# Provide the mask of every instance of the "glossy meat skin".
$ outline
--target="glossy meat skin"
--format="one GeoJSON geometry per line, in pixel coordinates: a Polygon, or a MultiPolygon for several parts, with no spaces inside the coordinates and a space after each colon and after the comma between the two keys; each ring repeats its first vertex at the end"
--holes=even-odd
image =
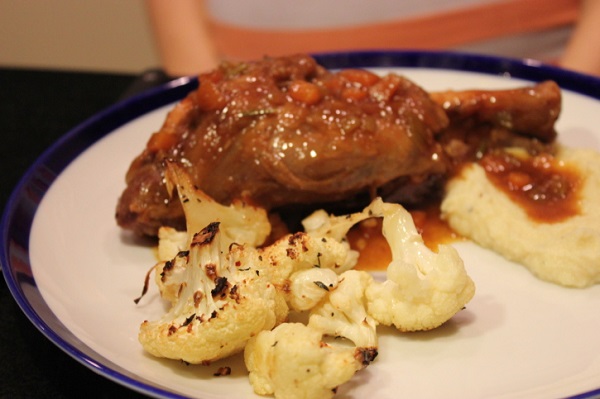
{"type": "Polygon", "coordinates": [[[441,105],[454,123],[460,123],[466,121],[477,124],[487,124],[503,128],[522,135],[536,138],[544,142],[551,142],[556,138],[555,123],[560,114],[562,97],[559,86],[554,81],[545,81],[532,86],[501,90],[474,90],[435,92],[431,93],[432,99],[441,105]]]}
{"type": "MultiPolygon", "coordinates": [[[[444,149],[451,140],[443,138],[454,121],[476,121],[477,129],[495,130],[498,112],[506,119],[506,112],[481,99],[482,93],[449,92],[436,98],[405,78],[392,74],[381,77],[363,70],[346,70],[336,73],[328,72],[306,54],[239,64],[225,64],[216,70],[199,76],[199,87],[174,107],[159,130],[151,137],[142,153],[133,161],[126,176],[126,187],[117,205],[116,221],[122,227],[142,235],[154,236],[161,225],[184,228],[183,214],[178,200],[167,193],[163,177],[163,160],[172,159],[183,165],[198,187],[224,205],[236,199],[271,210],[285,207],[294,209],[342,202],[362,206],[375,195],[384,195],[395,201],[420,200],[436,189],[452,169],[452,153],[444,149]],[[453,104],[470,105],[444,109],[450,98],[453,104]]],[[[504,131],[510,126],[499,124],[504,131]]]]}
{"type": "Polygon", "coordinates": [[[334,74],[321,67],[308,55],[266,59],[252,63],[222,66],[217,70],[199,77],[200,86],[173,109],[160,129],[149,142],[143,153],[134,160],[126,177],[127,187],[120,199],[117,209],[117,221],[122,227],[153,236],[161,224],[178,225],[181,214],[176,199],[172,202],[162,183],[162,159],[174,158],[186,168],[198,186],[219,202],[228,203],[237,198],[271,209],[284,205],[318,203],[338,201],[362,192],[374,191],[380,186],[400,176],[444,173],[446,166],[440,156],[440,148],[434,140],[434,135],[449,123],[442,108],[430,99],[428,93],[408,80],[396,75],[381,78],[363,71],[334,74]]]}

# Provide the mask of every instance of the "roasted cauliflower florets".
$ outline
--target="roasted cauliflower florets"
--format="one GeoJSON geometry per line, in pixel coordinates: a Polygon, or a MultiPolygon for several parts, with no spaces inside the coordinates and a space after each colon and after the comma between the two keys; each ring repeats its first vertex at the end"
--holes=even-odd
{"type": "Polygon", "coordinates": [[[144,322],[140,329],[139,339],[146,350],[157,356],[184,360],[189,363],[199,363],[219,359],[242,349],[248,339],[259,331],[271,329],[287,317],[288,304],[295,310],[306,310],[318,303],[327,292],[315,284],[337,286],[337,274],[352,268],[356,259],[346,245],[325,237],[316,238],[305,233],[297,233],[284,237],[268,247],[256,248],[249,245],[231,244],[225,253],[221,251],[222,246],[219,242],[218,223],[212,223],[193,238],[189,251],[179,251],[172,260],[159,263],[155,268],[155,279],[162,297],[171,302],[172,308],[164,317],[154,322],[144,322]],[[224,291],[220,291],[219,284],[226,284],[224,291]],[[212,296],[215,292],[220,292],[218,300],[212,296]],[[186,349],[186,344],[195,348],[186,349]],[[235,289],[234,295],[227,293],[235,289]]]}
{"type": "Polygon", "coordinates": [[[267,247],[259,247],[270,232],[267,215],[256,209],[239,204],[226,207],[218,204],[192,185],[184,171],[174,164],[167,163],[167,182],[177,190],[186,216],[188,233],[166,228],[159,230],[159,255],[161,262],[155,266],[155,280],[162,297],[171,302],[172,308],[158,321],[146,321],[140,326],[139,339],[146,351],[156,356],[182,360],[189,363],[207,363],[243,350],[252,385],[256,393],[281,398],[328,398],[334,396],[337,388],[376,358],[379,349],[376,329],[378,324],[393,325],[402,331],[427,330],[438,326],[458,312],[473,297],[474,287],[455,249],[441,245],[437,253],[429,250],[418,233],[408,212],[399,205],[385,203],[380,199],[375,200],[361,212],[342,216],[332,216],[319,210],[303,221],[305,231],[287,235],[267,247]],[[368,272],[351,270],[357,262],[358,253],[350,248],[345,236],[355,224],[372,217],[383,217],[383,233],[391,247],[393,259],[387,269],[387,281],[378,283],[368,272]],[[290,310],[307,314],[308,323],[285,323],[290,310]]]}
{"type": "Polygon", "coordinates": [[[437,253],[427,248],[416,228],[410,214],[400,205],[384,203],[380,200],[375,200],[368,209],[370,213],[383,216],[383,233],[392,250],[392,260],[387,269],[387,281],[371,284],[366,291],[369,314],[381,324],[394,326],[401,331],[416,331],[429,330],[439,326],[448,320],[468,303],[474,295],[475,287],[473,282],[466,272],[462,260],[455,249],[448,245],[439,245],[437,253]]]}
{"type": "Polygon", "coordinates": [[[325,293],[322,299],[310,312],[308,324],[290,323],[281,324],[272,331],[263,331],[249,341],[244,353],[247,367],[250,373],[250,381],[257,394],[273,394],[277,398],[328,398],[334,395],[338,386],[347,381],[359,370],[369,365],[378,354],[378,342],[376,332],[376,322],[366,312],[365,290],[373,280],[367,272],[349,270],[339,276],[335,275],[337,282],[327,285],[319,281],[312,281],[313,285],[325,293]],[[332,338],[326,342],[325,337],[332,338]]]}
{"type": "Polygon", "coordinates": [[[327,235],[341,241],[353,225],[371,217],[383,217],[383,232],[392,252],[392,262],[388,265],[386,282],[371,282],[366,289],[367,311],[377,322],[386,325],[393,325],[401,331],[419,331],[433,329],[448,320],[468,303],[473,296],[475,288],[473,282],[466,272],[462,260],[455,249],[448,245],[440,245],[437,252],[431,251],[424,243],[414,224],[412,217],[401,205],[386,203],[377,198],[361,212],[343,216],[329,216],[323,211],[317,211],[303,221],[306,231],[312,235],[327,235]]]}
{"type": "Polygon", "coordinates": [[[226,357],[243,349],[250,338],[263,330],[269,330],[284,320],[287,315],[287,306],[273,284],[250,268],[242,269],[231,265],[220,251],[218,223],[212,223],[193,237],[189,252],[181,252],[175,261],[183,268],[177,279],[180,283],[178,291],[171,293],[173,305],[163,317],[155,321],[145,321],[140,327],[139,340],[146,351],[158,357],[177,359],[190,363],[204,363],[226,357]]]}
{"type": "Polygon", "coordinates": [[[356,372],[364,367],[360,350],[355,348],[333,345],[324,342],[322,333],[313,327],[298,323],[283,323],[271,331],[264,331],[249,341],[244,353],[245,362],[249,372],[249,378],[255,392],[262,395],[273,395],[277,398],[293,399],[297,398],[308,399],[324,399],[334,397],[337,387],[351,379],[356,372]]]}
{"type": "Polygon", "coordinates": [[[328,237],[318,237],[301,232],[285,236],[269,246],[257,249],[246,246],[233,245],[229,253],[232,262],[242,265],[250,264],[259,271],[260,275],[273,283],[285,297],[288,304],[292,310],[300,311],[309,309],[321,300],[324,295],[324,291],[317,288],[313,282],[318,281],[324,284],[337,284],[337,275],[354,267],[356,260],[355,253],[346,245],[328,237]]]}
{"type": "MultiPolygon", "coordinates": [[[[189,175],[177,164],[166,161],[166,179],[170,191],[176,189],[184,210],[188,232],[198,231],[210,222],[220,222],[221,238],[221,249],[233,262],[257,269],[265,278],[275,284],[285,296],[292,309],[297,310],[311,309],[322,297],[322,291],[308,283],[308,276],[314,281],[326,282],[332,284],[337,282],[336,275],[352,268],[356,263],[358,256],[357,252],[352,250],[343,236],[332,236],[325,230],[309,235],[303,232],[287,235],[269,246],[257,249],[264,241],[270,232],[270,225],[265,210],[235,203],[228,207],[219,204],[191,183],[189,175]]],[[[155,281],[163,297],[174,303],[174,295],[183,281],[185,262],[180,255],[185,252],[193,236],[164,226],[159,231],[158,255],[161,262],[155,266],[155,281]]]]}

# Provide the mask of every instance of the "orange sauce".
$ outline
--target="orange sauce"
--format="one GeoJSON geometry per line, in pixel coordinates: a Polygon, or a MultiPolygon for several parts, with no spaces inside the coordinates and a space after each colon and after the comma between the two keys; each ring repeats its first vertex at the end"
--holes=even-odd
{"type": "Polygon", "coordinates": [[[371,218],[360,223],[353,227],[349,232],[347,236],[351,247],[359,252],[359,258],[355,269],[362,270],[385,270],[391,259],[391,250],[381,231],[382,225],[381,219],[371,218]]]}
{"type": "MultiPolygon", "coordinates": [[[[548,223],[558,222],[579,213],[579,189],[581,185],[581,177],[576,170],[560,163],[551,155],[543,154],[522,159],[501,151],[487,154],[480,162],[484,168],[490,181],[509,195],[512,201],[522,207],[533,220],[548,223]]],[[[391,251],[382,233],[382,219],[369,219],[355,226],[348,234],[348,239],[352,248],[360,252],[356,269],[376,271],[385,270],[391,259],[391,251]]],[[[463,239],[440,218],[439,204],[433,204],[422,209],[410,211],[414,222],[427,247],[436,252],[439,244],[448,244],[463,239]]]]}
{"type": "Polygon", "coordinates": [[[579,188],[581,184],[581,178],[577,171],[557,161],[552,155],[544,154],[523,158],[499,151],[490,153],[483,157],[480,163],[483,167],[489,180],[497,187],[506,193],[512,201],[522,207],[530,218],[535,221],[545,223],[554,223],[562,221],[579,213],[579,188]]]}
{"type": "MultiPolygon", "coordinates": [[[[362,222],[356,226],[349,232],[347,237],[352,248],[359,251],[359,257],[356,269],[361,270],[369,270],[374,271],[381,270],[385,270],[391,259],[391,251],[389,246],[382,233],[382,220],[373,218],[362,222]]],[[[462,239],[440,218],[439,206],[436,204],[421,210],[410,211],[417,229],[422,236],[427,247],[435,251],[440,244],[445,244],[462,239]]]]}

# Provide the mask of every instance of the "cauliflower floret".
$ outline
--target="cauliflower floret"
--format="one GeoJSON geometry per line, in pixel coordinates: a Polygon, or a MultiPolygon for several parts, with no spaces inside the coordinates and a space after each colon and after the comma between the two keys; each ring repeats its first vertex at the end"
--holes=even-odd
{"type": "Polygon", "coordinates": [[[178,252],[171,260],[157,263],[154,267],[155,282],[162,298],[168,301],[173,305],[179,300],[180,292],[182,285],[187,284],[186,280],[190,277],[188,266],[190,259],[189,255],[191,251],[187,250],[178,252]]]}
{"type": "Polygon", "coordinates": [[[171,227],[164,226],[159,228],[158,233],[158,241],[157,256],[160,261],[164,262],[170,260],[175,257],[178,253],[187,249],[189,245],[187,232],[178,231],[171,227]]]}
{"type": "Polygon", "coordinates": [[[319,236],[326,235],[342,242],[346,234],[353,225],[372,217],[383,217],[383,233],[391,248],[393,259],[387,269],[387,280],[383,283],[374,282],[367,287],[368,313],[378,322],[385,325],[393,325],[401,331],[416,331],[432,329],[444,323],[463,307],[474,295],[474,285],[464,268],[463,261],[453,247],[446,245],[440,245],[437,254],[426,247],[421,236],[416,229],[410,213],[398,204],[385,203],[378,197],[361,212],[340,216],[329,216],[325,211],[317,211],[304,220],[303,224],[308,234],[319,236]]]}
{"type": "MultiPolygon", "coordinates": [[[[331,216],[319,211],[303,221],[306,231],[288,235],[267,247],[256,248],[257,239],[237,228],[229,229],[228,246],[220,245],[219,223],[212,223],[192,238],[189,249],[182,251],[182,235],[176,231],[164,230],[164,253],[174,257],[156,265],[156,281],[162,296],[173,304],[171,310],[159,321],[142,323],[139,337],[145,349],[156,356],[178,359],[191,363],[202,363],[222,358],[245,348],[245,360],[255,392],[289,398],[325,398],[334,396],[337,387],[373,361],[378,354],[377,324],[394,325],[402,331],[427,330],[442,324],[463,307],[474,295],[474,286],[464,269],[462,261],[454,249],[448,246],[440,246],[438,254],[430,251],[424,244],[408,212],[399,205],[385,203],[378,198],[361,212],[343,216],[331,216]],[[353,225],[371,217],[383,217],[383,232],[392,249],[393,260],[387,270],[388,281],[379,284],[366,272],[351,270],[357,262],[357,253],[350,248],[345,236],[353,225]],[[309,312],[308,324],[284,323],[290,310],[309,312]],[[325,336],[345,339],[325,342],[325,336]]],[[[185,203],[207,200],[193,188],[181,170],[171,167],[171,173],[179,172],[178,189],[188,218],[191,206],[185,203]]],[[[226,216],[223,223],[237,223],[239,218],[226,216]]]]}
{"type": "Polygon", "coordinates": [[[161,227],[158,233],[159,243],[157,252],[159,261],[153,268],[154,272],[155,282],[159,289],[161,296],[173,304],[178,300],[178,292],[186,277],[186,269],[189,254],[187,240],[187,232],[180,232],[170,227],[161,227]]]}
{"type": "Polygon", "coordinates": [[[219,242],[220,234],[216,234],[218,223],[212,223],[199,234],[195,235],[189,251],[180,251],[169,261],[159,263],[155,268],[155,280],[163,298],[173,303],[171,310],[157,322],[143,322],[140,333],[140,340],[147,351],[157,356],[179,359],[194,363],[218,359],[242,349],[247,339],[259,331],[272,328],[287,318],[288,302],[293,310],[306,310],[318,303],[327,292],[314,283],[337,286],[337,273],[341,273],[354,266],[355,258],[346,245],[324,237],[316,238],[303,233],[291,234],[264,248],[255,248],[250,245],[232,244],[226,253],[222,253],[219,242]],[[235,289],[235,296],[225,294],[218,302],[210,294],[219,285],[219,281],[225,281],[229,290],[235,289]],[[312,279],[313,290],[307,288],[307,279],[312,279]],[[244,294],[244,300],[238,299],[237,294],[244,294]],[[192,351],[185,346],[195,346],[192,351]]]}
{"type": "Polygon", "coordinates": [[[281,324],[272,331],[263,331],[249,342],[244,352],[247,369],[250,373],[250,381],[257,394],[274,394],[276,398],[328,398],[334,396],[337,387],[352,378],[355,372],[369,365],[378,354],[378,344],[375,320],[367,314],[366,307],[365,290],[373,281],[371,276],[366,272],[350,270],[340,275],[332,275],[337,281],[327,285],[319,280],[308,283],[325,293],[322,301],[311,310],[308,324],[290,323],[281,324]],[[335,337],[335,341],[328,343],[324,342],[324,336],[335,337]],[[352,341],[351,345],[345,340],[352,341]]]}
{"type": "MultiPolygon", "coordinates": [[[[185,213],[188,233],[213,221],[219,221],[221,233],[221,249],[229,257],[231,262],[257,269],[269,281],[273,282],[285,296],[294,310],[306,310],[318,303],[323,295],[321,290],[307,283],[308,276],[315,281],[337,283],[337,278],[333,275],[341,273],[355,266],[359,254],[352,250],[345,239],[329,236],[326,231],[309,235],[302,232],[285,236],[268,247],[255,249],[258,245],[262,243],[270,231],[270,225],[264,209],[233,205],[228,207],[219,204],[193,185],[188,174],[175,163],[166,162],[166,178],[171,192],[176,187],[185,213]]],[[[163,297],[173,303],[178,299],[174,296],[184,279],[185,255],[190,239],[185,232],[179,232],[171,228],[166,227],[159,230],[159,239],[158,252],[160,262],[155,267],[155,281],[163,297]]]]}
{"type": "Polygon", "coordinates": [[[437,253],[427,248],[416,228],[410,214],[400,205],[384,203],[380,200],[376,200],[368,208],[372,214],[383,216],[383,233],[391,248],[392,260],[387,269],[387,281],[371,284],[366,291],[369,314],[380,323],[386,325],[393,325],[401,331],[421,331],[436,328],[448,320],[468,303],[474,295],[475,289],[474,283],[466,273],[463,262],[455,249],[448,245],[439,245],[437,253]]]}
{"type": "MultiPolygon", "coordinates": [[[[337,286],[337,274],[348,270],[354,266],[356,258],[347,245],[324,237],[316,238],[301,232],[286,236],[269,246],[262,248],[255,248],[249,245],[241,245],[233,244],[220,258],[221,265],[235,265],[233,266],[222,266],[260,276],[262,280],[270,283],[278,292],[278,297],[292,309],[298,311],[308,310],[317,304],[328,293],[318,285],[324,285],[332,287],[337,286]]],[[[159,263],[154,267],[156,284],[162,297],[173,305],[179,303],[181,287],[189,284],[190,275],[189,271],[190,251],[179,251],[171,260],[159,263]]]]}
{"type": "Polygon", "coordinates": [[[362,271],[350,270],[339,276],[339,282],[335,288],[322,287],[329,293],[324,300],[311,310],[308,325],[329,336],[345,338],[353,342],[355,346],[371,352],[371,356],[367,359],[367,363],[375,357],[377,353],[378,341],[376,331],[377,322],[367,313],[365,291],[373,283],[373,279],[369,273],[362,271]]]}
{"type": "Polygon", "coordinates": [[[337,283],[337,279],[334,275],[342,273],[354,267],[357,259],[354,252],[346,244],[325,236],[314,236],[300,232],[285,236],[269,246],[257,249],[244,245],[232,245],[229,254],[232,263],[238,264],[241,269],[250,264],[264,277],[275,285],[285,297],[288,304],[292,309],[298,311],[307,310],[319,302],[326,292],[313,285],[315,281],[328,285],[337,283]],[[313,279],[309,283],[307,278],[313,279]]]}
{"type": "MultiPolygon", "coordinates": [[[[308,310],[320,302],[327,292],[318,285],[337,286],[338,274],[354,267],[355,257],[348,252],[348,247],[333,240],[313,238],[302,232],[286,236],[269,246],[257,249],[247,245],[232,245],[225,255],[229,264],[235,264],[239,270],[253,270],[276,287],[284,297],[292,309],[298,311],[308,310]]],[[[155,282],[163,298],[174,304],[177,300],[177,294],[181,285],[187,278],[186,272],[188,251],[179,251],[171,260],[158,263],[155,267],[155,282]]]]}
{"type": "Polygon", "coordinates": [[[292,309],[298,311],[305,311],[313,308],[327,295],[329,291],[335,289],[338,284],[338,276],[332,269],[314,268],[297,271],[290,276],[290,282],[289,287],[290,297],[289,301],[292,309]]]}
{"type": "Polygon", "coordinates": [[[231,243],[247,244],[255,247],[263,244],[271,231],[271,226],[265,209],[248,205],[240,201],[235,201],[229,206],[222,205],[194,185],[189,175],[178,165],[171,161],[166,161],[165,179],[168,191],[172,192],[175,187],[184,211],[186,223],[186,229],[189,234],[188,243],[190,242],[194,233],[199,231],[210,223],[215,222],[221,222],[221,249],[226,250],[231,243]]]}
{"type": "MultiPolygon", "coordinates": [[[[306,233],[316,237],[328,237],[349,246],[346,237],[349,230],[356,224],[364,220],[378,215],[370,214],[369,209],[373,207],[370,205],[362,211],[351,214],[338,216],[330,215],[325,211],[321,209],[314,212],[301,221],[306,233]]],[[[358,257],[358,253],[355,255],[358,257]]]]}
{"type": "Polygon", "coordinates": [[[218,223],[212,223],[193,237],[189,252],[181,252],[174,261],[183,270],[174,280],[181,281],[177,290],[170,293],[174,303],[170,310],[158,321],[146,321],[140,326],[139,340],[146,351],[158,357],[177,359],[196,364],[213,361],[243,350],[248,340],[259,332],[271,329],[287,317],[287,307],[282,297],[270,282],[250,268],[242,270],[231,265],[220,251],[218,223]]]}
{"type": "Polygon", "coordinates": [[[249,378],[255,392],[262,395],[273,395],[277,398],[327,399],[335,395],[337,387],[351,379],[354,374],[363,367],[361,350],[355,348],[333,345],[324,342],[322,333],[315,328],[299,323],[283,323],[271,331],[263,331],[249,341],[244,352],[245,362],[249,372],[249,378]]]}

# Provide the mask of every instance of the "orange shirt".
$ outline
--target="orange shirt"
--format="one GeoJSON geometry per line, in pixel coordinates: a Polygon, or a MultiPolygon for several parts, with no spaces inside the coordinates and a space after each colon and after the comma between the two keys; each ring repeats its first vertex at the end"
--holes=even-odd
{"type": "Polygon", "coordinates": [[[364,0],[360,1],[294,0],[215,0],[206,4],[211,18],[210,25],[218,51],[224,59],[252,59],[266,55],[276,56],[299,52],[313,52],[376,49],[454,49],[522,58],[534,58],[549,61],[559,56],[567,40],[579,11],[579,0],[364,0]],[[414,6],[412,10],[402,10],[410,5],[414,6]],[[436,6],[442,8],[435,12],[436,6]]]}

